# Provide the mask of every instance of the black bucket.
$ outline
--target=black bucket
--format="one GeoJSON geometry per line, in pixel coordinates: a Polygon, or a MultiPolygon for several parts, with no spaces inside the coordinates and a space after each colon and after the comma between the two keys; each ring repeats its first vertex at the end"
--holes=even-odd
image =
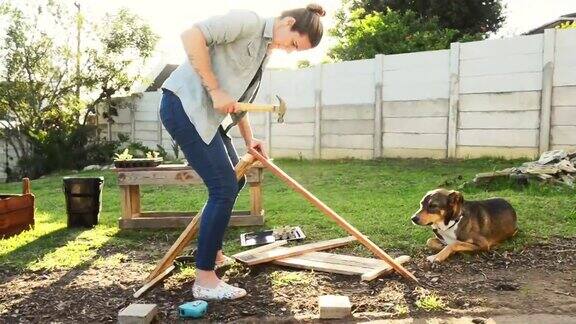
{"type": "Polygon", "coordinates": [[[65,177],[63,178],[67,212],[67,225],[69,228],[74,227],[92,227],[98,224],[99,215],[101,210],[102,192],[104,181],[104,177],[89,178],[65,177]]]}

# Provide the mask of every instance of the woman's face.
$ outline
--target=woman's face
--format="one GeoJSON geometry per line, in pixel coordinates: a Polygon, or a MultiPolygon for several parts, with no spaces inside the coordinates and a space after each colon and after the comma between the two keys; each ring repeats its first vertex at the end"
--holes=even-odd
{"type": "Polygon", "coordinates": [[[281,49],[289,53],[293,51],[300,51],[312,48],[308,35],[302,35],[296,31],[292,31],[291,29],[295,22],[295,19],[292,17],[286,17],[276,20],[274,26],[273,37],[271,45],[271,49],[281,49]]]}

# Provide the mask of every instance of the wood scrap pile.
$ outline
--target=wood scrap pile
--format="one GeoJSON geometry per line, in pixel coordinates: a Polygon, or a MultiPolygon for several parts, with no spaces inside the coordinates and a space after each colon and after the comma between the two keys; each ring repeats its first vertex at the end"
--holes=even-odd
{"type": "Polygon", "coordinates": [[[520,181],[526,182],[530,179],[535,179],[552,183],[567,185],[573,188],[576,182],[576,152],[568,153],[563,150],[556,150],[543,153],[537,161],[527,162],[518,167],[514,167],[498,171],[477,174],[473,182],[479,184],[488,182],[495,178],[502,177],[508,177],[520,181]]]}
{"type": "MultiPolygon", "coordinates": [[[[287,242],[286,240],[278,241],[239,253],[233,256],[236,260],[247,265],[255,265],[269,262],[278,265],[296,268],[349,275],[359,275],[362,281],[369,281],[381,276],[389,274],[393,272],[393,268],[383,260],[321,252],[320,251],[343,246],[351,242],[357,241],[355,237],[348,237],[288,247],[283,247],[287,242]]],[[[401,256],[393,260],[400,264],[406,263],[410,260],[410,256],[401,256]]]]}

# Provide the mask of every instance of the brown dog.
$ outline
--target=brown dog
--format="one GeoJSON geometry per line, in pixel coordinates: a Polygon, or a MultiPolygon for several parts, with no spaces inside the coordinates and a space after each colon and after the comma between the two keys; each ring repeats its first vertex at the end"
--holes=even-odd
{"type": "Polygon", "coordinates": [[[431,226],[436,237],[428,239],[427,246],[432,249],[440,252],[427,258],[430,262],[442,262],[455,252],[468,251],[487,251],[514,235],[517,231],[516,213],[514,209],[505,199],[495,198],[479,201],[464,201],[462,194],[457,191],[450,191],[443,189],[437,189],[427,193],[421,201],[420,210],[413,215],[412,220],[416,225],[431,226]]]}

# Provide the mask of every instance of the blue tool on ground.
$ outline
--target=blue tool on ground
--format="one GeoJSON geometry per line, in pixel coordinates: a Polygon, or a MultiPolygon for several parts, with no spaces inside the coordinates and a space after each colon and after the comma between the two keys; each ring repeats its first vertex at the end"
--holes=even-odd
{"type": "Polygon", "coordinates": [[[194,301],[185,303],[179,306],[179,313],[181,317],[186,318],[200,318],[206,314],[207,310],[208,302],[201,300],[196,300],[194,301]]]}

